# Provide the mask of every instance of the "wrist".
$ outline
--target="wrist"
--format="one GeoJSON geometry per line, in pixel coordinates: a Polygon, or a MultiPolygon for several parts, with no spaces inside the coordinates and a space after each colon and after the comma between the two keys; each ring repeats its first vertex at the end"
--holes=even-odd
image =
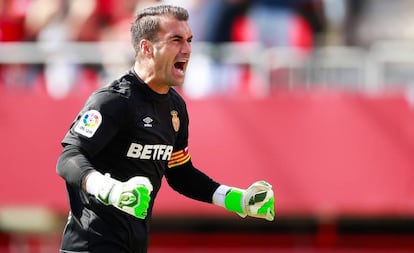
{"type": "Polygon", "coordinates": [[[243,198],[245,191],[245,190],[233,187],[231,187],[224,185],[220,185],[216,190],[213,195],[213,204],[224,207],[227,210],[241,214],[242,214],[246,213],[243,207],[243,198]]]}
{"type": "Polygon", "coordinates": [[[225,208],[225,198],[227,194],[231,189],[231,187],[224,185],[220,185],[215,191],[213,195],[212,200],[213,204],[220,206],[225,208]]]}
{"type": "Polygon", "coordinates": [[[110,177],[110,174],[106,174],[104,175],[96,171],[94,171],[87,175],[86,180],[85,187],[86,185],[86,192],[87,192],[93,195],[104,203],[108,204],[113,203],[110,195],[114,195],[110,193],[112,192],[112,190],[116,184],[116,180],[110,177]]]}
{"type": "Polygon", "coordinates": [[[93,171],[86,176],[84,181],[85,189],[86,192],[96,196],[98,195],[101,189],[105,182],[105,176],[99,172],[97,171],[93,171]]]}

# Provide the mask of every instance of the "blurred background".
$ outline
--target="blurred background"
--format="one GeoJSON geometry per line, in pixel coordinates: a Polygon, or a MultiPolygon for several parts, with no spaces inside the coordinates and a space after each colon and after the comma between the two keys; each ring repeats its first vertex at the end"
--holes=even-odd
{"type": "Polygon", "coordinates": [[[273,185],[276,197],[276,220],[271,222],[250,218],[243,219],[218,207],[190,200],[172,191],[165,182],[155,205],[149,252],[231,252],[413,252],[414,245],[414,0],[182,0],[178,1],[108,0],[0,0],[0,158],[1,162],[0,197],[0,253],[42,253],[57,252],[68,211],[64,181],[55,174],[56,161],[61,149],[60,142],[88,95],[94,90],[107,84],[132,66],[134,53],[129,41],[129,27],[135,10],[154,4],[167,3],[183,6],[189,10],[194,37],[193,52],[185,83],[179,91],[186,99],[190,116],[190,148],[194,165],[221,183],[246,188],[254,181],[264,179],[273,185]]]}

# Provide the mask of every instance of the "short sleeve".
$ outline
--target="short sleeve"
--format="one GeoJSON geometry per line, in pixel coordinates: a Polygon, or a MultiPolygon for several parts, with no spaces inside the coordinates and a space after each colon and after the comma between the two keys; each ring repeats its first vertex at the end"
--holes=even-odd
{"type": "Polygon", "coordinates": [[[88,153],[88,155],[92,156],[96,154],[105,147],[118,132],[121,128],[125,121],[125,116],[128,108],[126,98],[114,92],[108,91],[102,91],[93,94],[87,101],[71,126],[70,129],[62,141],[62,145],[72,144],[78,146],[88,153]]]}

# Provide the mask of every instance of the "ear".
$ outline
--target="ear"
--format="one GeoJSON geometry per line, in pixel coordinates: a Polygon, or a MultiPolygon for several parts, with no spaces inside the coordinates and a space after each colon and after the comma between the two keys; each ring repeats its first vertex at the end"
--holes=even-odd
{"type": "Polygon", "coordinates": [[[140,45],[141,53],[147,57],[152,57],[153,53],[153,46],[151,41],[145,39],[140,41],[140,45]]]}

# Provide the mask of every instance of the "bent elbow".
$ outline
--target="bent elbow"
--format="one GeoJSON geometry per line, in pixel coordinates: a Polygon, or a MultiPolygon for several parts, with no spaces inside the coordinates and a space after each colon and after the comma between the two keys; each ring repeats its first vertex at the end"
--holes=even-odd
{"type": "Polygon", "coordinates": [[[65,164],[67,160],[67,156],[64,155],[65,150],[63,150],[59,156],[57,161],[56,168],[56,172],[59,176],[63,177],[64,173],[64,164],[65,164]]]}

